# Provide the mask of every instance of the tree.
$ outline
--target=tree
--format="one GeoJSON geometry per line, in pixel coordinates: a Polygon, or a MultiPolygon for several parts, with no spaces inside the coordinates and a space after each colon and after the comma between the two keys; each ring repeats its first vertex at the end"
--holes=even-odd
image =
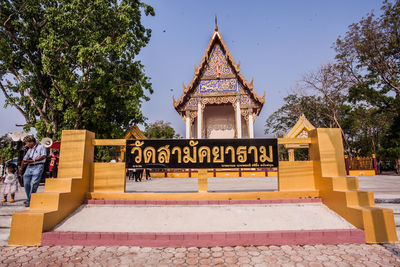
{"type": "Polygon", "coordinates": [[[144,73],[144,66],[134,58],[149,41],[152,32],[141,24],[142,11],[146,15],[155,15],[152,7],[137,0],[103,0],[99,1],[85,0],[60,0],[56,1],[40,0],[12,1],[6,0],[1,3],[0,20],[0,87],[6,98],[7,104],[15,107],[26,119],[25,128],[35,127],[39,138],[47,136],[57,139],[62,129],[87,129],[95,132],[99,137],[110,138],[121,137],[131,124],[145,121],[140,109],[143,100],[149,100],[144,91],[152,93],[151,83],[144,73]]]}
{"type": "Polygon", "coordinates": [[[306,74],[300,82],[303,91],[307,91],[313,95],[318,95],[322,101],[322,108],[320,111],[327,119],[329,123],[329,128],[335,127],[340,129],[344,141],[347,148],[349,148],[348,138],[343,129],[342,124],[346,115],[350,108],[347,104],[347,92],[351,82],[345,70],[339,65],[329,63],[321,66],[317,71],[306,74]]]}
{"type": "Polygon", "coordinates": [[[10,141],[8,140],[6,135],[0,137],[0,164],[1,164],[6,161],[13,158],[15,155],[16,157],[16,152],[12,149],[12,145],[10,141]]]}
{"type": "Polygon", "coordinates": [[[181,138],[181,136],[175,132],[175,130],[170,126],[170,122],[165,122],[161,120],[150,124],[146,126],[144,133],[147,138],[154,139],[166,139],[181,138]]]}
{"type": "Polygon", "coordinates": [[[381,148],[379,152],[380,155],[397,161],[398,170],[400,170],[400,138],[398,132],[400,117],[400,7],[400,1],[384,1],[382,8],[383,14],[378,18],[372,13],[360,21],[349,26],[349,30],[344,37],[339,37],[336,42],[335,46],[337,63],[341,65],[348,73],[352,79],[353,83],[349,90],[350,99],[354,104],[364,103],[373,108],[377,108],[378,113],[384,114],[385,120],[389,122],[389,126],[385,130],[381,148]]]}
{"type": "Polygon", "coordinates": [[[321,66],[318,70],[305,74],[298,84],[298,88],[295,93],[284,98],[285,104],[267,120],[266,127],[271,127],[275,131],[288,131],[294,125],[301,114],[304,114],[315,127],[336,127],[340,129],[347,145],[347,138],[342,128],[342,124],[346,114],[350,109],[346,102],[347,89],[349,85],[349,81],[341,68],[336,65],[329,63],[321,66]]]}
{"type": "Polygon", "coordinates": [[[328,127],[329,123],[328,119],[324,114],[324,106],[321,97],[317,96],[303,96],[296,94],[290,94],[283,99],[284,103],[281,108],[274,112],[266,121],[265,128],[266,126],[265,132],[266,134],[270,133],[274,133],[278,136],[282,136],[290,130],[298,120],[300,115],[304,114],[309,121],[316,127],[328,127]]]}

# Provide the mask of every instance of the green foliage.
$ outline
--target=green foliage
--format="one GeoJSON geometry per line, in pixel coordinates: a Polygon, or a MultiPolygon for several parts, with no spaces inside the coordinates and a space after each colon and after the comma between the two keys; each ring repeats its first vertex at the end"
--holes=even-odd
{"type": "Polygon", "coordinates": [[[39,138],[46,136],[58,139],[62,129],[87,129],[95,132],[101,138],[120,138],[132,123],[139,123],[145,120],[140,109],[142,101],[149,99],[145,92],[153,93],[150,80],[144,73],[144,65],[134,59],[148,42],[152,31],[141,24],[141,15],[155,15],[152,7],[137,0],[101,0],[97,1],[65,0],[52,1],[44,0],[10,1],[4,0],[1,5],[0,20],[0,86],[7,100],[7,104],[15,106],[23,115],[26,121],[26,128],[35,127],[39,138]]]}
{"type": "Polygon", "coordinates": [[[0,136],[0,165],[3,161],[4,162],[15,157],[17,153],[11,149],[11,141],[10,143],[7,139],[6,141],[6,136],[2,136],[1,138],[0,136]]]}
{"type": "MultiPolygon", "coordinates": [[[[400,135],[399,137],[400,100],[400,1],[384,1],[382,8],[383,14],[379,17],[375,17],[374,13],[369,14],[359,22],[349,26],[349,30],[344,37],[339,37],[335,46],[337,62],[349,73],[353,80],[353,84],[349,89],[349,100],[358,105],[364,103],[368,104],[374,115],[373,119],[378,126],[380,137],[375,140],[379,142],[378,149],[379,156],[389,159],[400,159],[400,135]]],[[[360,121],[365,121],[361,116],[360,121]]],[[[375,123],[368,123],[370,126],[375,123]]],[[[364,131],[369,127],[365,126],[364,131]]]]}
{"type": "Polygon", "coordinates": [[[170,122],[165,122],[161,120],[162,121],[157,121],[146,126],[144,133],[147,138],[152,139],[166,139],[183,138],[177,133],[176,133],[174,129],[170,126],[170,122]]]}
{"type": "Polygon", "coordinates": [[[382,6],[383,14],[377,18],[372,13],[359,22],[349,26],[349,30],[344,37],[339,37],[335,45],[337,56],[334,64],[326,64],[316,71],[308,74],[300,81],[301,91],[312,90],[310,95],[292,94],[284,98],[284,105],[267,119],[265,133],[275,132],[279,137],[283,135],[294,125],[301,114],[305,114],[308,120],[316,127],[339,127],[342,131],[346,153],[361,156],[370,156],[377,153],[380,159],[397,161],[397,169],[400,170],[400,33],[400,1],[384,1],[382,6]]]}
{"type": "Polygon", "coordinates": [[[113,159],[118,160],[120,157],[121,152],[120,147],[116,146],[96,146],[95,149],[94,153],[95,157],[95,162],[109,162],[113,159]]]}
{"type": "Polygon", "coordinates": [[[289,131],[295,124],[301,115],[304,114],[309,121],[316,127],[329,127],[329,120],[324,114],[326,110],[321,97],[317,96],[299,96],[294,94],[290,94],[283,99],[284,103],[283,106],[273,113],[267,120],[265,126],[266,127],[265,132],[267,134],[275,133],[277,137],[281,137],[289,131]]]}
{"type": "MultiPolygon", "coordinates": [[[[348,154],[360,156],[371,156],[371,154],[377,154],[381,147],[381,143],[385,133],[390,126],[384,115],[378,112],[376,108],[372,108],[366,105],[351,105],[344,101],[336,104],[339,109],[337,113],[341,115],[339,121],[347,142],[345,145],[345,149],[348,154]]],[[[321,97],[317,96],[299,96],[292,94],[284,98],[284,103],[282,107],[271,115],[267,120],[265,133],[275,133],[276,137],[281,137],[289,131],[295,124],[301,114],[304,114],[311,124],[318,128],[324,128],[337,127],[331,119],[329,112],[321,97]]],[[[296,159],[304,159],[307,153],[303,152],[295,148],[296,159]]]]}

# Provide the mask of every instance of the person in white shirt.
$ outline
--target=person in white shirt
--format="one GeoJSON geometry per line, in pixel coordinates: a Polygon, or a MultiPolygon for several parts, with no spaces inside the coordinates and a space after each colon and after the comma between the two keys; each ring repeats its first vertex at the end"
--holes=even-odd
{"type": "Polygon", "coordinates": [[[42,145],[36,143],[36,139],[32,136],[26,136],[24,139],[25,145],[29,148],[22,161],[21,166],[21,170],[25,166],[27,166],[24,174],[23,175],[24,186],[27,197],[27,199],[25,202],[25,206],[29,208],[30,204],[31,194],[36,192],[39,185],[44,168],[44,164],[46,160],[46,148],[42,145]]]}
{"type": "Polygon", "coordinates": [[[15,202],[15,192],[18,191],[18,182],[17,175],[16,170],[17,172],[17,167],[14,163],[9,163],[8,165],[7,163],[8,172],[4,177],[4,183],[0,191],[2,195],[3,193],[4,199],[3,197],[2,203],[7,202],[7,197],[9,193],[11,197],[10,202],[11,203],[15,202]]]}

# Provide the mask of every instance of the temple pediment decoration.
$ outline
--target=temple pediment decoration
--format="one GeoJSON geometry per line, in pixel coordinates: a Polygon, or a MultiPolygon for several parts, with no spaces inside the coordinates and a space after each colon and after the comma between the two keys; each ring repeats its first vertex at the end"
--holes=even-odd
{"type": "Polygon", "coordinates": [[[186,125],[186,138],[254,138],[254,120],[260,113],[265,101],[265,92],[261,98],[254,89],[254,78],[249,82],[240,71],[240,62],[236,63],[221,35],[216,24],[215,29],[198,66],[194,65],[194,76],[188,85],[182,84],[183,94],[176,100],[173,96],[173,105],[176,110],[184,120],[186,125]]]}
{"type": "Polygon", "coordinates": [[[217,26],[209,42],[205,52],[198,66],[194,65],[194,76],[187,86],[183,83],[183,93],[178,100],[173,99],[173,105],[177,112],[183,117],[187,110],[193,110],[197,108],[197,101],[199,100],[204,104],[209,104],[232,103],[239,101],[242,108],[249,108],[253,109],[255,114],[259,114],[265,101],[265,91],[262,97],[258,95],[253,86],[253,78],[250,83],[240,71],[240,62],[236,63],[221,35],[217,26]]]}

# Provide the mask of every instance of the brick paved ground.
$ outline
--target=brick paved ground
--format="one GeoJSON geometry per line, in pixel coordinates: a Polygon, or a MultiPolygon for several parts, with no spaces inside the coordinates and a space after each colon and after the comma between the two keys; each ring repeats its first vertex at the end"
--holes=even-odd
{"type": "Polygon", "coordinates": [[[348,244],[344,245],[282,246],[217,247],[207,248],[164,248],[132,247],[123,246],[117,247],[85,247],[79,246],[63,247],[59,246],[47,247],[0,247],[0,266],[108,266],[188,266],[310,266],[314,267],[321,266],[400,266],[400,243],[395,244],[371,245],[358,245],[348,244]]]}

